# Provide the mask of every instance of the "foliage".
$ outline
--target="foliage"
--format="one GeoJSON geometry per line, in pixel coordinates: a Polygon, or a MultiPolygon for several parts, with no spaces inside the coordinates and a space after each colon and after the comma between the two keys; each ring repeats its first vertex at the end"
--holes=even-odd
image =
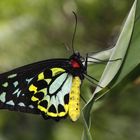
{"type": "Polygon", "coordinates": [[[133,36],[135,36],[136,31],[137,33],[136,29],[138,29],[138,26],[133,26],[136,25],[138,21],[139,23],[139,11],[138,13],[139,5],[139,1],[135,0],[135,1],[129,13],[121,32],[117,42],[115,46],[111,49],[111,53],[109,58],[109,62],[107,64],[100,80],[99,83],[100,86],[97,86],[97,87],[94,92],[92,97],[88,103],[85,106],[83,110],[84,121],[85,129],[83,138],[86,140],[88,139],[90,140],[92,139],[89,132],[90,124],[90,111],[93,105],[93,104],[97,98],[96,96],[98,96],[98,98],[102,96],[106,93],[110,91],[113,87],[119,83],[118,81],[122,81],[129,73],[134,71],[135,68],[139,66],[140,61],[139,54],[138,55],[135,50],[135,56],[135,57],[131,54],[134,54],[132,50],[136,49],[138,53],[139,51],[139,45],[134,45],[136,46],[131,45],[135,42],[138,42],[138,40],[134,40],[133,36]],[[115,60],[113,63],[110,61],[115,60]],[[131,61],[128,59],[132,59],[131,61]],[[136,56],[137,59],[135,59],[136,56]],[[134,18],[137,17],[136,19],[134,18]],[[111,85],[109,84],[112,83],[111,85]],[[130,66],[131,64],[131,68],[130,66]]]}

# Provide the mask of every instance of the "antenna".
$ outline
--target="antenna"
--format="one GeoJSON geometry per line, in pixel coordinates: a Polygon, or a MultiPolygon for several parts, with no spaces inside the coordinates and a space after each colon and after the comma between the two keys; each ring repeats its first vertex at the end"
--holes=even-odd
{"type": "Polygon", "coordinates": [[[74,41],[76,33],[77,25],[77,16],[75,12],[73,11],[72,11],[74,15],[75,19],[75,25],[73,34],[72,39],[72,48],[73,54],[75,52],[74,47],[74,41]]]}

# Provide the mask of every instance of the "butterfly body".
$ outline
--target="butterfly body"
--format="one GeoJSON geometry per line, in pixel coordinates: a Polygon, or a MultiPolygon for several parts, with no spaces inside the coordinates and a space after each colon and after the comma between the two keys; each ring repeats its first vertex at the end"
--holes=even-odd
{"type": "Polygon", "coordinates": [[[86,73],[86,66],[82,62],[82,58],[79,53],[75,53],[68,59],[52,59],[39,62],[24,66],[2,74],[0,74],[0,108],[3,109],[17,110],[17,111],[33,113],[41,114],[45,119],[52,118],[58,120],[64,117],[68,114],[73,121],[75,121],[78,119],[80,112],[80,87],[81,83],[84,78],[84,73],[86,73]]]}

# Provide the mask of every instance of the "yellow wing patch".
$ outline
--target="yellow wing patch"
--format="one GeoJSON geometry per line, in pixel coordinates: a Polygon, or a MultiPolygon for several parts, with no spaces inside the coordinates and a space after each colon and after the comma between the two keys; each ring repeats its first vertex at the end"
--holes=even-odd
{"type": "Polygon", "coordinates": [[[41,106],[42,105],[38,105],[38,109],[42,112],[46,113],[47,111],[47,109],[46,108],[41,106]]]}
{"type": "Polygon", "coordinates": [[[64,72],[65,72],[65,70],[61,68],[52,68],[51,71],[52,71],[52,75],[53,77],[58,74],[64,72]]]}
{"type": "Polygon", "coordinates": [[[70,117],[71,120],[74,121],[75,121],[79,118],[80,114],[80,89],[81,81],[79,77],[77,76],[73,78],[73,80],[70,94],[69,95],[69,109],[68,113],[70,117]]]}
{"type": "Polygon", "coordinates": [[[32,91],[36,93],[37,91],[37,87],[32,84],[31,86],[30,84],[29,91],[32,91]]]}
{"type": "Polygon", "coordinates": [[[44,79],[44,73],[42,71],[38,76],[38,80],[40,80],[44,79]]]}
{"type": "Polygon", "coordinates": [[[33,83],[28,87],[30,88],[28,88],[30,92],[33,92],[33,94],[31,98],[31,101],[36,102],[37,102],[37,107],[41,112],[45,113],[46,118],[48,116],[54,118],[58,117],[62,117],[66,116],[67,112],[68,114],[69,105],[67,104],[62,105],[61,110],[58,110],[58,106],[56,106],[52,103],[54,102],[55,104],[55,101],[52,102],[51,98],[56,95],[54,95],[50,96],[47,92],[51,82],[52,82],[53,77],[55,77],[55,76],[64,72],[66,71],[62,68],[50,68],[52,69],[48,69],[50,70],[52,74],[47,77],[49,78],[45,77],[45,76],[44,72],[39,73],[37,77],[37,81],[36,79],[35,84],[33,83]],[[41,81],[43,81],[47,83],[47,85],[45,88],[40,87],[40,84],[37,84],[41,81]],[[55,110],[51,109],[50,108],[50,104],[52,104],[55,108],[55,110]],[[43,97],[42,98],[42,94],[39,93],[43,93],[43,97]],[[45,101],[45,105],[44,103],[45,101]],[[47,98],[48,97],[50,98],[47,98]]]}

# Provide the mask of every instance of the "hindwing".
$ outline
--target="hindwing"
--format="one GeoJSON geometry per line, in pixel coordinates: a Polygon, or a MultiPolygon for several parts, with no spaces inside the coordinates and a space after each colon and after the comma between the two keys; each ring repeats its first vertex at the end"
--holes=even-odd
{"type": "Polygon", "coordinates": [[[46,69],[45,71],[38,74],[37,79],[33,80],[33,82],[29,87],[30,94],[32,94],[31,101],[34,101],[32,102],[36,103],[37,107],[41,112],[45,118],[53,117],[55,118],[64,117],[68,112],[69,94],[71,89],[72,81],[72,75],[68,74],[64,69],[60,68],[53,68],[49,69],[46,69]]]}

